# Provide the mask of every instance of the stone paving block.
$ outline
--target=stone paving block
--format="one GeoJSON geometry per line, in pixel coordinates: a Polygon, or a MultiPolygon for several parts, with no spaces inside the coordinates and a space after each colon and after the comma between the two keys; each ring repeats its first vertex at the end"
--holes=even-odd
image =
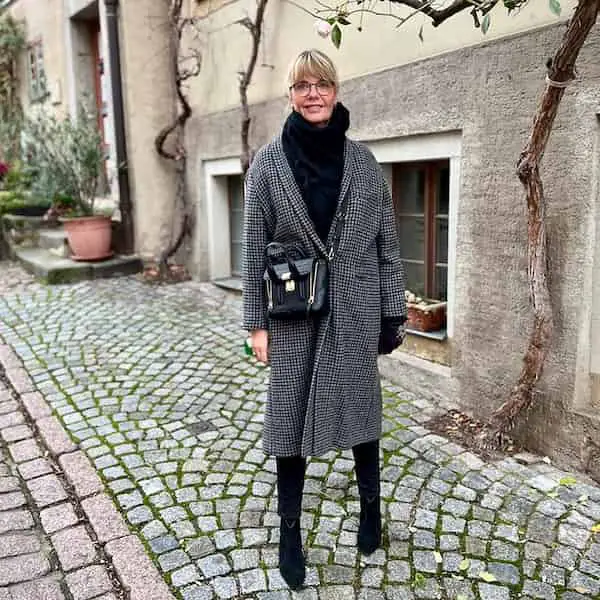
{"type": "Polygon", "coordinates": [[[522,593],[533,598],[537,598],[545,600],[553,600],[557,597],[554,588],[548,584],[536,581],[528,580],[523,584],[522,593]]]}
{"type": "Polygon", "coordinates": [[[51,567],[46,557],[40,552],[36,552],[30,554],[0,559],[0,586],[4,586],[25,581],[44,576],[50,571],[51,567]]]}
{"type": "Polygon", "coordinates": [[[265,574],[262,569],[253,569],[255,570],[245,571],[238,574],[238,578],[240,587],[240,592],[243,594],[249,594],[267,590],[267,583],[265,574]]]}
{"type": "Polygon", "coordinates": [[[326,586],[321,588],[319,596],[321,600],[355,600],[355,595],[353,587],[348,585],[333,585],[331,586],[326,586]]]}
{"type": "Polygon", "coordinates": [[[0,432],[3,439],[6,443],[10,443],[19,441],[27,439],[32,437],[33,433],[29,425],[24,424],[22,425],[18,425],[2,429],[0,432]]]}
{"type": "Polygon", "coordinates": [[[231,572],[231,568],[225,556],[221,554],[214,554],[198,560],[197,563],[200,569],[205,577],[212,577],[229,574],[231,572]]]}
{"type": "Polygon", "coordinates": [[[61,504],[43,509],[40,514],[41,522],[46,533],[51,534],[62,529],[75,525],[79,520],[74,511],[73,506],[68,502],[66,502],[61,504]]]}
{"type": "Polygon", "coordinates": [[[17,468],[21,477],[26,480],[32,479],[53,472],[49,462],[44,458],[36,458],[36,459],[19,464],[17,468]]]}
{"type": "Polygon", "coordinates": [[[8,448],[12,459],[17,463],[22,463],[42,456],[40,447],[34,439],[28,439],[10,444],[8,448]]]}
{"type": "MultiPolygon", "coordinates": [[[[94,599],[106,592],[110,592],[113,588],[112,584],[104,568],[99,565],[93,565],[68,573],[65,577],[69,589],[73,597],[73,600],[87,600],[94,599]]],[[[170,597],[165,595],[165,600],[170,597]]],[[[132,600],[134,597],[132,589],[132,600]]]]}
{"type": "Polygon", "coordinates": [[[5,511],[13,509],[18,508],[26,504],[26,500],[22,492],[18,491],[13,492],[9,492],[0,494],[0,511],[5,511]]]}
{"type": "Polygon", "coordinates": [[[31,528],[34,526],[34,520],[29,510],[23,509],[19,509],[10,511],[0,512],[0,534],[13,531],[19,531],[31,528]]]}
{"type": "Polygon", "coordinates": [[[108,542],[105,547],[108,554],[111,558],[117,574],[125,587],[130,588],[131,600],[175,600],[173,596],[146,554],[144,548],[136,537],[128,536],[108,542]]]}
{"type": "Polygon", "coordinates": [[[96,561],[97,558],[94,546],[86,530],[84,524],[80,526],[64,529],[52,535],[51,540],[56,551],[63,570],[68,571],[89,565],[96,561]]]}
{"type": "MultiPolygon", "coordinates": [[[[236,579],[232,577],[215,577],[211,582],[217,598],[222,599],[230,599],[239,597],[238,590],[238,585],[236,579]]],[[[200,596],[200,598],[208,597],[212,599],[214,597],[211,589],[211,596],[200,596]]]]}
{"type": "Polygon", "coordinates": [[[104,487],[102,482],[88,459],[83,452],[78,451],[71,453],[62,455],[59,459],[59,463],[62,468],[67,479],[73,486],[78,497],[82,499],[93,494],[103,491],[104,487]]]}
{"type": "Polygon", "coordinates": [[[199,573],[197,569],[194,565],[187,565],[182,568],[172,572],[171,575],[171,584],[178,588],[193,583],[199,579],[199,573]]]}
{"type": "Polygon", "coordinates": [[[6,367],[5,373],[12,386],[18,394],[23,394],[34,390],[33,384],[26,370],[20,367],[10,366],[12,367],[6,367]]]}
{"type": "MultiPolygon", "coordinates": [[[[19,404],[14,400],[10,394],[7,396],[6,390],[2,390],[0,397],[0,417],[9,413],[14,413],[15,417],[18,414],[19,404]]],[[[1,425],[0,429],[4,427],[10,425],[4,425],[4,421],[0,420],[1,425]]]]}
{"type": "Polygon", "coordinates": [[[45,444],[53,456],[58,456],[65,453],[75,451],[77,447],[68,436],[58,418],[54,416],[50,416],[39,419],[36,423],[41,436],[45,444]]]}
{"type": "Polygon", "coordinates": [[[35,421],[41,418],[51,415],[51,410],[44,398],[39,392],[30,392],[21,395],[21,400],[24,405],[26,410],[31,418],[35,421]]]}
{"type": "Polygon", "coordinates": [[[40,550],[41,548],[40,540],[34,532],[28,532],[24,533],[11,533],[3,535],[0,539],[0,558],[12,557],[21,555],[34,553],[40,550]]]}
{"type": "Polygon", "coordinates": [[[328,566],[324,566],[322,572],[324,583],[333,584],[347,584],[351,583],[354,577],[354,569],[339,565],[332,565],[328,566]]]}
{"type": "Polygon", "coordinates": [[[575,570],[570,575],[568,579],[568,588],[578,591],[585,590],[585,593],[595,596],[600,595],[600,582],[597,578],[590,577],[580,572],[575,570]]]}
{"type": "Polygon", "coordinates": [[[484,583],[479,583],[479,592],[481,600],[511,600],[510,591],[508,588],[490,584],[484,583]]]}
{"type": "Polygon", "coordinates": [[[235,571],[241,571],[256,568],[259,566],[259,552],[255,549],[246,549],[238,550],[236,549],[230,553],[231,560],[233,561],[233,567],[235,571]]]}
{"type": "Polygon", "coordinates": [[[384,571],[379,568],[367,568],[362,571],[361,578],[361,584],[363,587],[376,588],[380,588],[384,577],[384,571]]]}
{"type": "Polygon", "coordinates": [[[191,558],[196,559],[205,557],[215,552],[216,548],[212,539],[207,536],[203,536],[198,538],[186,541],[186,549],[191,558]]]}
{"type": "Polygon", "coordinates": [[[105,494],[101,494],[88,498],[82,501],[82,507],[94,530],[100,542],[105,543],[114,539],[128,535],[129,531],[123,519],[116,509],[111,499],[105,494]]]}
{"type": "Polygon", "coordinates": [[[67,494],[59,478],[55,475],[50,474],[28,481],[28,487],[30,492],[39,509],[67,499],[67,494]]]}
{"type": "Polygon", "coordinates": [[[149,521],[153,520],[153,514],[150,508],[146,506],[138,506],[127,512],[127,518],[132,525],[137,525],[149,522],[149,521]]]}
{"type": "Polygon", "coordinates": [[[473,592],[471,581],[459,580],[451,578],[445,578],[443,584],[444,589],[448,598],[454,599],[461,598],[464,600],[475,600],[475,596],[473,592]]]}
{"type": "Polygon", "coordinates": [[[62,600],[66,599],[56,578],[47,577],[43,579],[22,583],[11,587],[10,590],[12,600],[62,600]]]}
{"type": "Polygon", "coordinates": [[[16,477],[10,476],[2,476],[0,479],[0,493],[12,492],[20,490],[19,481],[16,477]]]}

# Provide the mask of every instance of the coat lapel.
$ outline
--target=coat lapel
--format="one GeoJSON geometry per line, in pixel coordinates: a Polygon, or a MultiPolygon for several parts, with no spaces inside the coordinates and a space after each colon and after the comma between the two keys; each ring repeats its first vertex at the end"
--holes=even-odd
{"type": "MultiPolygon", "coordinates": [[[[348,203],[349,199],[346,199],[351,181],[353,156],[351,143],[346,138],[344,152],[344,164],[339,196],[338,201],[338,207],[335,213],[327,241],[329,247],[334,239],[338,221],[342,212],[347,216],[348,208],[348,203]]],[[[342,222],[341,228],[340,239],[343,232],[344,226],[342,222]]],[[[338,239],[337,244],[339,245],[340,240],[338,239]]],[[[347,219],[344,215],[344,221],[347,219]]],[[[334,249],[337,253],[337,248],[334,249]]]]}

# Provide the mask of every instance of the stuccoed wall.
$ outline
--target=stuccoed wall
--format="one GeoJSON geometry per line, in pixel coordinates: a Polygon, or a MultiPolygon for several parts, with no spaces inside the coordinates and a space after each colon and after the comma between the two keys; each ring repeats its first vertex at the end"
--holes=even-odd
{"type": "MultiPolygon", "coordinates": [[[[469,48],[344,82],[341,97],[351,111],[351,136],[364,141],[449,131],[462,132],[461,184],[458,211],[455,290],[456,296],[451,377],[440,381],[446,394],[477,415],[486,417],[505,399],[518,376],[532,318],[526,274],[526,213],[523,190],[515,175],[515,165],[528,134],[536,106],[544,87],[545,64],[559,44],[564,26],[555,26],[469,48]]],[[[589,356],[598,354],[600,341],[589,340],[593,295],[600,296],[600,286],[591,274],[598,197],[592,197],[598,175],[597,151],[600,71],[600,33],[594,29],[578,61],[579,80],[566,92],[543,164],[543,175],[548,204],[550,287],[555,310],[555,333],[536,405],[519,429],[520,436],[540,451],[577,464],[581,436],[587,432],[598,441],[597,412],[583,414],[591,406],[589,356]]],[[[235,156],[239,149],[239,113],[234,110],[193,119],[190,139],[194,140],[191,174],[199,212],[196,260],[197,274],[206,276],[202,159],[235,156]]],[[[253,139],[258,146],[278,131],[287,111],[285,99],[255,105],[253,139]]]]}

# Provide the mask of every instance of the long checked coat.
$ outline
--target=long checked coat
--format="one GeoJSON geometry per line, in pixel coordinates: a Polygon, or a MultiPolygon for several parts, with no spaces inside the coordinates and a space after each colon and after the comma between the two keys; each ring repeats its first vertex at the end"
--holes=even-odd
{"type": "Polygon", "coordinates": [[[340,198],[326,246],[317,235],[278,136],[258,152],[247,175],[245,194],[243,251],[243,325],[245,329],[268,329],[270,338],[269,357],[271,369],[263,437],[264,452],[277,456],[318,456],[334,449],[347,449],[357,444],[377,439],[381,436],[382,402],[377,356],[381,317],[406,316],[404,273],[400,257],[391,197],[380,167],[369,150],[357,142],[346,140],[340,198]],[[265,267],[264,250],[268,242],[300,243],[309,256],[324,256],[329,249],[340,213],[344,214],[339,242],[330,265],[329,299],[331,308],[328,316],[310,321],[279,321],[267,319],[263,275],[265,267]]]}

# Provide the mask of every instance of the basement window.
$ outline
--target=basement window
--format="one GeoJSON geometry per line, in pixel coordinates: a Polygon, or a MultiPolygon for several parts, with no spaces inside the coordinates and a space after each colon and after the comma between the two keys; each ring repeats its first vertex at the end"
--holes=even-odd
{"type": "Polygon", "coordinates": [[[449,177],[450,169],[448,160],[394,164],[392,191],[401,253],[406,275],[406,288],[417,298],[423,299],[432,305],[439,304],[435,312],[440,314],[439,319],[431,319],[438,324],[425,330],[411,324],[409,315],[408,331],[422,336],[442,340],[446,338],[446,303],[448,296],[448,242],[449,220],[449,177]]]}

